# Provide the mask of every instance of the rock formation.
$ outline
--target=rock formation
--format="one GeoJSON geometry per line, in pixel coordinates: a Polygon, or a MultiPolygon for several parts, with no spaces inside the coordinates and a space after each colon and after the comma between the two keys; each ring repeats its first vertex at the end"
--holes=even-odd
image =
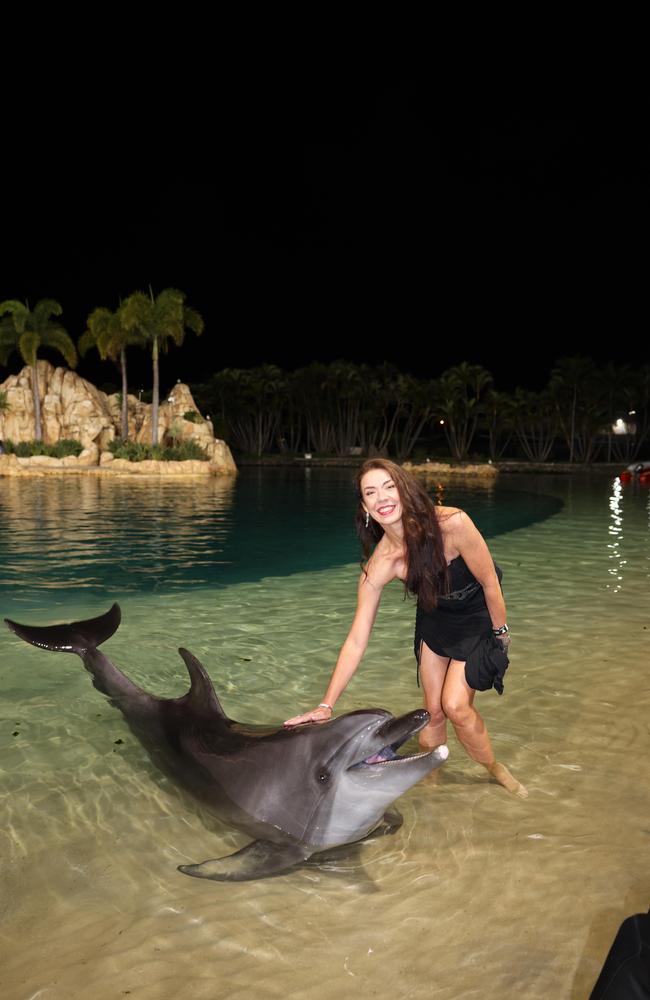
{"type": "MultiPolygon", "coordinates": [[[[94,446],[98,455],[116,435],[115,427],[106,395],[75,373],[65,368],[56,368],[47,361],[41,359],[38,363],[38,376],[42,415],[43,442],[52,444],[64,438],[78,440],[85,449],[94,446]]],[[[0,413],[0,439],[20,442],[34,439],[34,412],[32,388],[32,372],[30,366],[26,366],[16,375],[10,375],[0,386],[0,391],[6,394],[7,410],[0,413]]]]}
{"type": "MultiPolygon", "coordinates": [[[[57,468],[97,466],[100,462],[103,468],[141,465],[115,460],[106,447],[119,435],[121,422],[119,393],[109,396],[67,368],[56,368],[47,361],[41,359],[38,363],[38,376],[42,413],[43,441],[50,445],[64,439],[78,440],[84,449],[78,458],[48,459],[44,456],[2,462],[4,474],[12,474],[28,467],[57,468]]],[[[215,439],[211,422],[201,418],[188,386],[179,382],[159,408],[159,441],[193,441],[203,449],[210,462],[174,463],[147,463],[147,471],[154,472],[153,465],[192,465],[191,473],[196,473],[195,466],[205,466],[204,473],[236,473],[236,467],[229,448],[224,441],[215,439]],[[197,413],[197,422],[184,419],[187,412],[197,413]]],[[[34,439],[34,416],[31,367],[26,366],[16,375],[9,376],[0,386],[0,391],[6,394],[6,409],[0,411],[0,440],[17,443],[34,439]]],[[[129,439],[148,444],[151,439],[151,406],[128,395],[129,439]]],[[[4,456],[7,460],[16,456],[4,456]]]]}
{"type": "Polygon", "coordinates": [[[428,459],[426,463],[414,464],[408,461],[403,463],[403,468],[413,473],[434,477],[442,481],[458,478],[482,478],[487,481],[496,479],[499,474],[498,468],[490,463],[452,465],[448,463],[431,462],[428,459]]]}

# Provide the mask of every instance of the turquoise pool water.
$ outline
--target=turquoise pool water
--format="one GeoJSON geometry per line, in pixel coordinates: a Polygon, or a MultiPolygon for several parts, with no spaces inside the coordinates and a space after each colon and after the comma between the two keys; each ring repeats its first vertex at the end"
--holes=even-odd
{"type": "MultiPolygon", "coordinates": [[[[447,490],[445,502],[465,507],[482,529],[500,566],[514,638],[505,695],[481,694],[478,702],[499,755],[529,787],[529,800],[512,799],[467,758],[451,735],[451,755],[437,782],[422,781],[398,802],[406,822],[395,836],[363,847],[343,862],[254,883],[223,885],[184,878],[175,865],[218,856],[241,846],[247,838],[222,826],[158,774],[119,716],[91,686],[77,659],[29,648],[7,632],[0,635],[0,765],[2,776],[0,981],[7,1000],[34,998],[184,997],[356,997],[360,992],[392,997],[586,997],[622,917],[650,907],[650,828],[647,817],[649,692],[643,675],[650,650],[650,543],[648,491],[607,479],[550,476],[502,478],[496,489],[447,490]]],[[[251,722],[276,722],[319,700],[353,614],[358,552],[350,521],[348,473],[245,471],[235,485],[98,483],[88,480],[0,481],[0,610],[9,617],[41,623],[96,615],[118,597],[124,624],[104,649],[136,682],[161,695],[179,695],[188,684],[176,647],[185,645],[204,661],[229,715],[251,722]]],[[[397,583],[386,588],[366,658],[338,706],[341,711],[379,704],[398,714],[419,705],[412,649],[414,609],[397,583]]]]}
{"type": "MultiPolygon", "coordinates": [[[[5,479],[0,490],[0,601],[43,597],[51,601],[53,591],[76,598],[81,594],[113,595],[191,590],[201,587],[221,587],[262,578],[332,568],[358,559],[359,547],[354,530],[354,495],[350,470],[247,468],[235,479],[212,479],[182,484],[155,480],[137,482],[99,478],[5,479]]],[[[535,492],[457,488],[454,492],[455,504],[469,506],[486,538],[555,514],[561,505],[560,499],[535,492]]]]}

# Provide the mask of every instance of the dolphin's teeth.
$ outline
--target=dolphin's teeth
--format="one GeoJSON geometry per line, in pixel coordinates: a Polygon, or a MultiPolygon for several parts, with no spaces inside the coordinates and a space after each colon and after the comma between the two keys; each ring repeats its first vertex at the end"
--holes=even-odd
{"type": "Polygon", "coordinates": [[[394,754],[391,747],[387,747],[354,765],[354,767],[360,767],[376,765],[401,764],[409,761],[413,761],[431,755],[434,751],[430,750],[411,755],[401,756],[394,754]],[[392,755],[388,756],[389,752],[392,755]]]}

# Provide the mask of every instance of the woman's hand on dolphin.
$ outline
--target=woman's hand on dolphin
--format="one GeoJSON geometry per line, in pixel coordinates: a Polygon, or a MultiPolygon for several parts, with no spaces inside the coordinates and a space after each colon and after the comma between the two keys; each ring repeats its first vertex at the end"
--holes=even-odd
{"type": "Polygon", "coordinates": [[[321,723],[329,720],[332,716],[332,711],[327,707],[319,706],[313,710],[285,721],[283,725],[288,728],[304,723],[313,722],[321,723]]]}

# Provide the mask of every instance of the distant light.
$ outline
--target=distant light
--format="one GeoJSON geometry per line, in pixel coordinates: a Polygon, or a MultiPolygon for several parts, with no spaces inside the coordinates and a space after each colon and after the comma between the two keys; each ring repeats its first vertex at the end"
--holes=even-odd
{"type": "Polygon", "coordinates": [[[444,424],[444,419],[442,419],[438,422],[442,425],[444,424]]]}
{"type": "Polygon", "coordinates": [[[636,411],[634,410],[630,410],[629,412],[628,410],[628,415],[635,415],[636,413],[636,411]]]}
{"type": "Polygon", "coordinates": [[[626,423],[620,418],[612,425],[613,434],[627,434],[628,430],[626,423]]]}

